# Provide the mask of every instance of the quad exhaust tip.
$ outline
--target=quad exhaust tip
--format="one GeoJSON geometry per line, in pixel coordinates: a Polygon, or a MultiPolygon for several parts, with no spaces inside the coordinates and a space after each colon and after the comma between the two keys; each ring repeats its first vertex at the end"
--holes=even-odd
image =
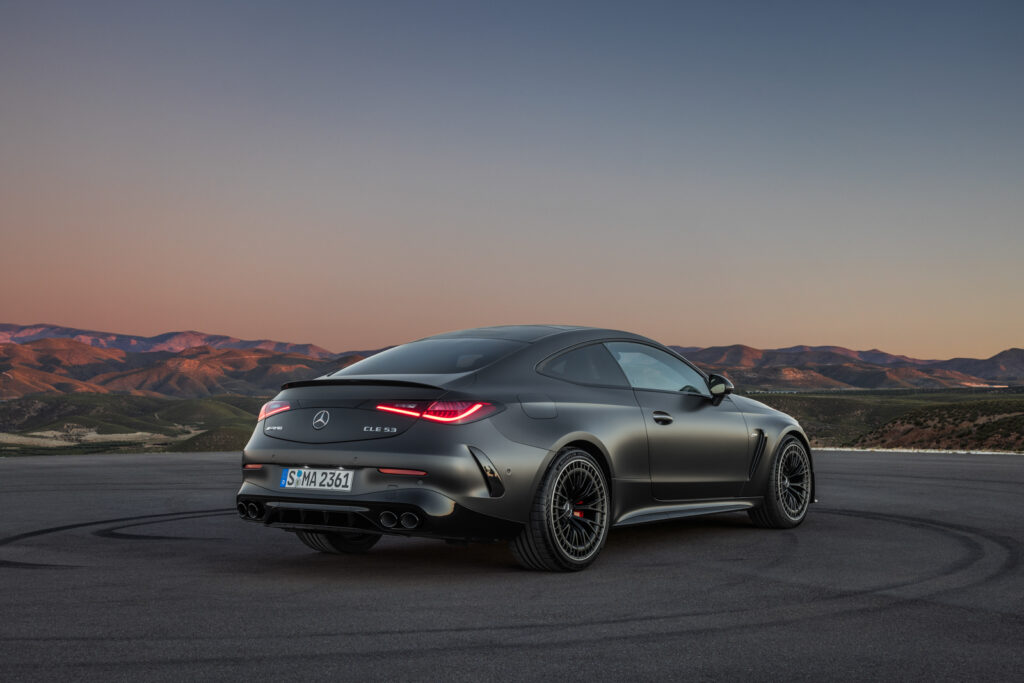
{"type": "Polygon", "coordinates": [[[389,529],[394,528],[400,524],[402,528],[411,530],[419,526],[420,522],[420,518],[415,513],[409,512],[403,512],[400,516],[391,511],[385,511],[379,514],[379,521],[382,526],[389,529]]]}
{"type": "Polygon", "coordinates": [[[240,518],[252,520],[260,520],[263,516],[263,507],[258,503],[241,501],[237,503],[237,508],[240,518]]]}

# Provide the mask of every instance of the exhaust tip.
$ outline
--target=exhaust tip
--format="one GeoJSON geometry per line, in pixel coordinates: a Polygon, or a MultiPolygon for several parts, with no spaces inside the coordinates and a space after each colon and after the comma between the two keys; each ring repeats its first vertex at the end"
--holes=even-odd
{"type": "Polygon", "coordinates": [[[412,529],[417,527],[420,522],[419,517],[415,514],[410,512],[406,512],[401,515],[400,520],[402,527],[406,529],[412,529]]]}
{"type": "Polygon", "coordinates": [[[250,519],[259,519],[261,516],[261,512],[260,508],[258,504],[253,502],[249,502],[247,506],[247,514],[250,519]]]}
{"type": "Polygon", "coordinates": [[[246,503],[242,502],[237,502],[237,509],[240,517],[245,518],[247,517],[247,508],[246,503]]]}
{"type": "Polygon", "coordinates": [[[379,521],[382,526],[386,528],[394,528],[398,522],[398,518],[393,512],[385,511],[380,514],[379,521]]]}

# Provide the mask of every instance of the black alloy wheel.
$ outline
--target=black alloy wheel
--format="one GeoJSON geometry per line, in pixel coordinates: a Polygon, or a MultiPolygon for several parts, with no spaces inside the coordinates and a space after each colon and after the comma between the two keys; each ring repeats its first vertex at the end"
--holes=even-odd
{"type": "Polygon", "coordinates": [[[763,504],[747,513],[757,526],[768,528],[791,528],[800,524],[804,518],[811,500],[813,483],[810,459],[806,449],[799,439],[789,436],[778,448],[772,463],[767,490],[763,504]]]}
{"type": "Polygon", "coordinates": [[[568,448],[559,453],[550,466],[537,493],[528,523],[511,545],[513,553],[520,564],[526,568],[553,571],[579,571],[594,561],[605,543],[609,525],[609,497],[607,483],[602,469],[591,454],[579,448],[568,448]]]}

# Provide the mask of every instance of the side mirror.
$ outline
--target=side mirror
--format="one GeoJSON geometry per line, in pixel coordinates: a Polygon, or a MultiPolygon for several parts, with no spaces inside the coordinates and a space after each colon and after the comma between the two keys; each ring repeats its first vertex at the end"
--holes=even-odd
{"type": "Polygon", "coordinates": [[[726,395],[733,393],[734,389],[733,383],[728,379],[721,375],[713,374],[708,377],[708,384],[712,399],[713,405],[719,405],[726,395]]]}

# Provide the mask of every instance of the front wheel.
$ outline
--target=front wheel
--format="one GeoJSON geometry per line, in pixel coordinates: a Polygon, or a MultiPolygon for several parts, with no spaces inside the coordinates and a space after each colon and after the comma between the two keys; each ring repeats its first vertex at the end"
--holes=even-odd
{"type": "Polygon", "coordinates": [[[351,554],[364,553],[374,546],[381,538],[381,534],[352,532],[323,532],[297,531],[297,535],[300,541],[309,547],[320,552],[335,554],[351,554]]]}
{"type": "Polygon", "coordinates": [[[767,488],[762,506],[748,511],[749,516],[755,525],[766,528],[791,528],[800,524],[805,518],[812,494],[812,473],[810,459],[806,449],[800,440],[794,437],[788,437],[780,444],[772,461],[767,488]]]}
{"type": "Polygon", "coordinates": [[[590,565],[596,558],[605,543],[609,525],[609,503],[608,486],[602,469],[592,455],[582,449],[569,448],[560,452],[555,458],[544,477],[535,498],[528,523],[510,546],[518,562],[525,568],[552,571],[579,571],[590,565]]]}

